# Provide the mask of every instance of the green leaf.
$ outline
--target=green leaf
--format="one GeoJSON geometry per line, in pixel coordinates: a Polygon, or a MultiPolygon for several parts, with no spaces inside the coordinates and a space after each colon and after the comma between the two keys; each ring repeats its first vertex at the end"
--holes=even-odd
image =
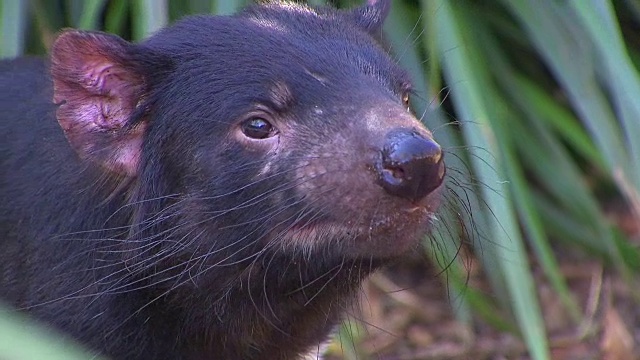
{"type": "Polygon", "coordinates": [[[139,41],[149,36],[168,24],[168,5],[167,0],[133,0],[132,16],[139,20],[134,23],[133,39],[139,41]]]}
{"type": "MultiPolygon", "coordinates": [[[[454,94],[454,104],[460,117],[475,122],[478,126],[462,126],[466,141],[472,147],[490,149],[495,153],[499,151],[505,153],[509,151],[502,142],[498,143],[496,139],[506,140],[506,134],[499,126],[491,126],[500,120],[500,112],[496,106],[499,102],[499,97],[495,92],[494,85],[487,80],[489,75],[479,58],[473,37],[469,30],[472,19],[460,5],[454,2],[445,2],[440,6],[437,20],[439,33],[442,38],[441,48],[442,60],[445,76],[454,94]]],[[[528,260],[515,215],[515,206],[509,194],[509,189],[504,182],[504,164],[500,164],[499,159],[488,157],[483,159],[472,158],[472,165],[480,181],[495,188],[498,194],[485,188],[481,188],[483,196],[496,217],[488,220],[493,249],[499,256],[498,264],[485,264],[486,267],[496,265],[501,268],[520,328],[533,359],[549,359],[548,346],[542,318],[534,290],[535,289],[528,265],[528,260]]]]}
{"type": "Polygon", "coordinates": [[[27,0],[2,0],[0,4],[0,25],[0,56],[5,58],[18,56],[22,54],[24,50],[25,35],[26,21],[29,19],[25,16],[28,2],[27,0]]]}
{"type": "Polygon", "coordinates": [[[100,14],[106,4],[106,0],[86,0],[82,2],[82,12],[76,27],[87,30],[96,30],[98,27],[98,22],[100,14]]]}
{"type": "Polygon", "coordinates": [[[56,333],[46,330],[25,317],[15,312],[9,310],[7,307],[0,306],[0,358],[14,360],[106,360],[96,354],[82,349],[80,346],[56,333]]]}

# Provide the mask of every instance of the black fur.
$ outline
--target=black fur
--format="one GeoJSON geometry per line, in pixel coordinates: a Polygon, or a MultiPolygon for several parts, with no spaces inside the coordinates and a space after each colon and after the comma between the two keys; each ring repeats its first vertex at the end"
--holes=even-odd
{"type": "MultiPolygon", "coordinates": [[[[252,6],[236,17],[195,16],[181,21],[136,46],[106,34],[65,32],[53,48],[51,63],[36,59],[17,59],[0,63],[0,298],[114,359],[293,359],[310,350],[330,333],[364,277],[390,259],[409,249],[426,230],[426,213],[415,219],[400,212],[409,202],[387,195],[375,182],[369,164],[375,161],[386,133],[401,126],[431,137],[404,109],[402,98],[411,88],[407,76],[378,45],[380,26],[391,2],[373,3],[349,12],[287,4],[252,6]],[[259,141],[242,137],[242,123],[256,117],[269,120],[279,130],[277,136],[259,141]],[[95,100],[108,123],[89,129],[94,108],[82,106],[95,100]],[[90,73],[84,66],[110,65],[111,75],[90,73]],[[102,75],[107,85],[87,83],[102,75]]],[[[423,207],[432,213],[435,201],[431,198],[423,207]]]]}

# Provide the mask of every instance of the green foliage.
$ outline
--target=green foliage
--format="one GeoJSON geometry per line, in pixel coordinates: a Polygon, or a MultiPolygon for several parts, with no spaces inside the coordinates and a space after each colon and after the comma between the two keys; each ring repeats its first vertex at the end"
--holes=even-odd
{"type": "Polygon", "coordinates": [[[83,350],[71,340],[63,338],[60,334],[55,334],[46,330],[30,320],[21,315],[9,310],[9,308],[0,303],[0,359],[7,360],[102,360],[105,359],[96,354],[83,350]]]}
{"type": "MultiPolygon", "coordinates": [[[[457,0],[395,1],[386,28],[394,56],[409,70],[415,82],[414,107],[452,156],[448,156],[450,197],[460,196],[463,200],[441,215],[442,223],[427,244],[435,263],[448,268],[452,288],[463,293],[465,272],[464,263],[455,257],[461,239],[471,241],[499,300],[498,304],[474,291],[465,291],[455,307],[462,321],[471,321],[470,312],[505,329],[519,329],[533,359],[549,359],[548,345],[529,264],[532,254],[577,324],[583,311],[571,294],[559,269],[551,244],[556,241],[572,245],[613,265],[625,277],[637,276],[640,265],[640,253],[603,214],[601,198],[622,198],[640,222],[640,78],[637,67],[640,56],[639,44],[628,39],[640,22],[640,7],[634,1],[594,0],[457,0]],[[455,112],[446,116],[437,106],[447,100],[455,112]],[[462,214],[460,227],[456,226],[458,214],[462,214]],[[513,318],[504,318],[504,313],[513,314],[513,318]]],[[[137,41],[181,16],[196,12],[232,13],[246,1],[204,0],[2,0],[0,10],[0,55],[10,57],[25,53],[43,53],[61,26],[103,29],[137,41]]],[[[0,311],[0,358],[37,359],[26,351],[37,347],[36,343],[3,342],[11,324],[0,311]]],[[[55,356],[52,348],[50,359],[76,359],[70,355],[55,356]]],[[[342,346],[352,354],[356,348],[353,344],[342,346]]],[[[352,6],[355,1],[337,1],[342,6],[352,6]]],[[[312,0],[316,6],[326,1],[312,0]]]]}

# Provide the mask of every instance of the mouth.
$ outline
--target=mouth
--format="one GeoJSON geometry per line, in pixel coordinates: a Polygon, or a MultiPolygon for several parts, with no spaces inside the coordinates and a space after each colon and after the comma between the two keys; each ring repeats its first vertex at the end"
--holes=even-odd
{"type": "Polygon", "coordinates": [[[428,234],[436,218],[435,213],[438,197],[437,191],[419,203],[406,203],[391,209],[379,209],[368,215],[356,214],[350,217],[337,217],[331,216],[320,219],[305,221],[292,225],[282,232],[280,238],[284,247],[312,253],[335,254],[343,257],[356,258],[373,258],[388,259],[397,257],[415,248],[428,234]]]}

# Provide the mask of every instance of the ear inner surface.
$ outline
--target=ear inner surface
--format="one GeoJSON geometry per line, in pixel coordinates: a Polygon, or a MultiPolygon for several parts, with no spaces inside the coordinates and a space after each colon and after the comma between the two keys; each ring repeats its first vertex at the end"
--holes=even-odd
{"type": "Polygon", "coordinates": [[[146,84],[131,53],[135,50],[135,46],[115,36],[102,33],[77,31],[63,32],[54,43],[51,54],[51,70],[54,88],[53,102],[58,104],[57,119],[73,149],[83,158],[96,163],[112,171],[131,176],[136,174],[139,160],[140,147],[145,125],[144,122],[132,129],[126,126],[143,98],[146,90],[146,84]]]}

